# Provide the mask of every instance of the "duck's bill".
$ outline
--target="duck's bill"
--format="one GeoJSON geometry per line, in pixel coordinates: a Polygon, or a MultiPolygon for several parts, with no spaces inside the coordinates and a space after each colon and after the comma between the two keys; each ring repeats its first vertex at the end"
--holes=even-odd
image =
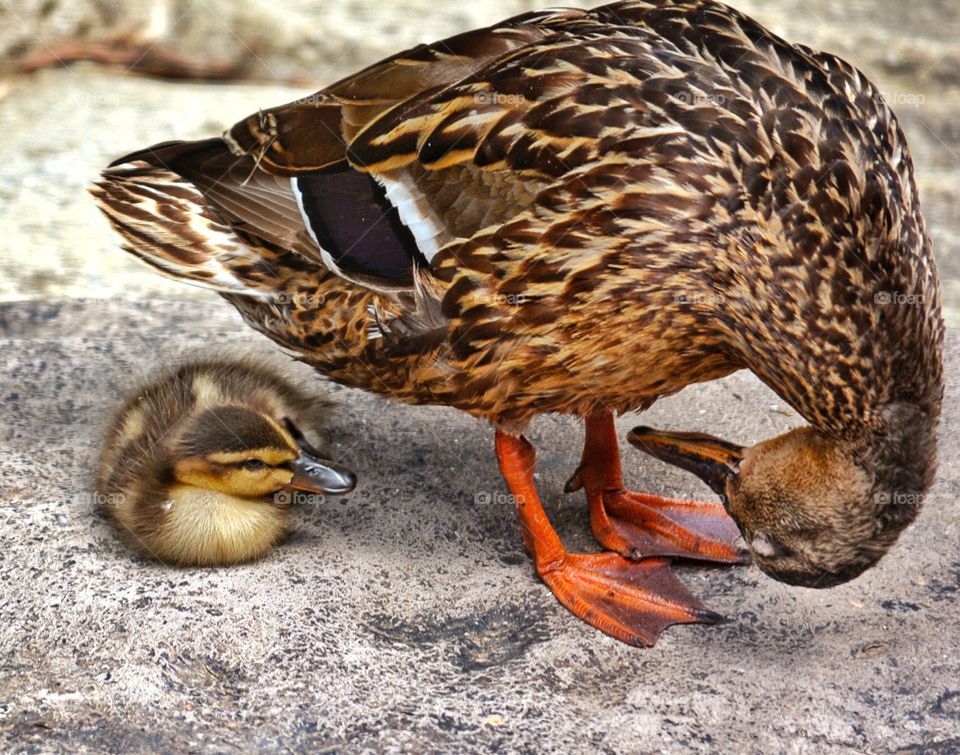
{"type": "Polygon", "coordinates": [[[723,496],[725,492],[727,479],[737,474],[744,448],[707,434],[688,432],[668,432],[646,427],[636,427],[629,433],[628,439],[631,444],[656,458],[696,474],[716,493],[723,496]]]}
{"type": "Polygon", "coordinates": [[[317,493],[336,495],[348,493],[356,487],[357,481],[355,473],[349,469],[335,462],[320,458],[301,450],[301,455],[292,463],[294,474],[289,484],[289,488],[317,493]]]}
{"type": "Polygon", "coordinates": [[[335,462],[323,459],[317,450],[311,445],[302,432],[290,418],[284,418],[283,422],[299,448],[300,455],[293,463],[294,474],[288,487],[295,489],[318,493],[335,495],[349,493],[356,487],[357,479],[353,471],[335,462]]]}

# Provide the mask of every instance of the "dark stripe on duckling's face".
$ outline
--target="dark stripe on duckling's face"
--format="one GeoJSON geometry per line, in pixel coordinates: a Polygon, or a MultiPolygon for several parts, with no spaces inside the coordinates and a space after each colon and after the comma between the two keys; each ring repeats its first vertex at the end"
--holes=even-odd
{"type": "Polygon", "coordinates": [[[244,498],[258,498],[272,494],[289,484],[294,474],[293,463],[300,455],[296,442],[274,419],[253,410],[236,406],[218,406],[198,413],[188,425],[181,438],[175,455],[174,476],[180,483],[244,498]]]}
{"type": "Polygon", "coordinates": [[[295,458],[299,453],[297,445],[287,432],[271,419],[250,409],[234,406],[220,406],[202,411],[192,420],[180,439],[179,450],[185,456],[237,455],[233,461],[239,462],[246,458],[243,454],[253,449],[272,451],[277,460],[263,460],[274,464],[295,458]]]}
{"type": "Polygon", "coordinates": [[[356,484],[356,477],[352,471],[335,462],[323,458],[308,442],[293,422],[285,418],[282,425],[272,418],[252,410],[234,406],[221,406],[199,412],[186,429],[174,453],[173,475],[179,483],[218,491],[241,497],[262,497],[289,487],[317,493],[343,494],[352,491],[356,484]]]}
{"type": "Polygon", "coordinates": [[[413,234],[403,222],[397,209],[389,200],[383,187],[372,177],[346,166],[331,172],[294,177],[292,183],[306,224],[319,247],[331,258],[327,262],[348,275],[358,275],[396,284],[412,283],[414,262],[425,268],[429,263],[419,248],[413,234]]]}
{"type": "Polygon", "coordinates": [[[243,461],[229,463],[217,461],[215,457],[191,457],[179,460],[175,463],[174,474],[176,481],[184,485],[215,491],[239,498],[252,499],[263,498],[277,492],[288,485],[294,474],[289,462],[275,467],[257,458],[263,454],[263,450],[257,449],[248,452],[248,458],[243,461]]]}

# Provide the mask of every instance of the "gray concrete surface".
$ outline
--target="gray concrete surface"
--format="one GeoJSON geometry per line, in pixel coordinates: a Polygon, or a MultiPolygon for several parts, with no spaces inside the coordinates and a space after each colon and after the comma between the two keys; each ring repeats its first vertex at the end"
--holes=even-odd
{"type": "MultiPolygon", "coordinates": [[[[275,0],[0,0],[0,302],[0,378],[0,750],[25,752],[294,750],[604,752],[960,752],[960,436],[960,333],[951,332],[940,476],[918,521],[880,566],[851,584],[824,593],[787,588],[748,568],[679,567],[683,581],[731,622],[720,627],[673,627],[651,651],[623,647],[570,616],[537,580],[523,552],[517,520],[495,465],[489,428],[449,409],[405,407],[344,389],[329,389],[340,404],[330,432],[330,448],[358,469],[362,485],[353,495],[299,512],[295,535],[262,562],[229,569],[172,569],[130,552],[94,508],[90,482],[103,421],[122,391],[158,366],[216,343],[227,349],[270,350],[217,297],[159,278],[127,257],[84,191],[100,169],[120,153],[164,139],[212,135],[250,112],[301,96],[315,87],[282,84],[290,79],[327,83],[400,48],[481,25],[544,3],[510,0],[473,3],[275,0]],[[244,61],[256,81],[217,86],[136,78],[84,64],[27,75],[13,74],[17,60],[70,39],[105,40],[126,35],[207,60],[244,61]]],[[[787,38],[838,53],[864,69],[887,94],[903,123],[917,163],[920,190],[942,273],[948,321],[960,324],[960,4],[937,0],[737,0],[733,3],[787,38]]],[[[662,401],[642,418],[653,425],[710,431],[744,443],[770,437],[797,423],[795,415],[748,374],[739,374],[662,401]]],[[[569,418],[545,417],[532,427],[546,507],[570,548],[593,550],[583,498],[560,492],[579,455],[582,430],[569,418]]],[[[707,495],[698,481],[627,449],[624,466],[634,487],[671,495],[707,495]]],[[[634,415],[620,420],[622,435],[638,420],[634,415]]]]}
{"type": "MultiPolygon", "coordinates": [[[[847,586],[824,592],[787,588],[752,568],[678,567],[683,581],[730,622],[716,627],[674,627],[649,651],[622,646],[572,617],[537,580],[523,552],[515,511],[504,503],[488,427],[450,409],[407,407],[345,389],[330,389],[339,405],[329,434],[331,450],[357,468],[362,484],[351,496],[298,512],[295,535],[263,561],[230,569],[174,569],[154,563],[128,550],[92,505],[90,487],[93,460],[104,417],[130,382],[185,354],[215,344],[230,349],[269,349],[215,296],[191,301],[17,303],[0,305],[0,728],[0,751],[230,752],[240,750],[527,752],[957,752],[960,748],[960,464],[959,333],[951,332],[939,478],[919,519],[880,566],[847,586]]],[[[798,419],[750,375],[741,373],[662,401],[643,417],[651,425],[710,431],[741,442],[753,442],[796,425],[798,419]]],[[[593,550],[582,495],[560,492],[578,456],[581,429],[569,418],[542,417],[530,435],[540,452],[539,482],[549,512],[569,547],[593,550]]],[[[706,495],[699,481],[626,449],[625,470],[633,487],[673,495],[706,495]]],[[[639,419],[630,415],[618,422],[622,435],[639,419]]]]}

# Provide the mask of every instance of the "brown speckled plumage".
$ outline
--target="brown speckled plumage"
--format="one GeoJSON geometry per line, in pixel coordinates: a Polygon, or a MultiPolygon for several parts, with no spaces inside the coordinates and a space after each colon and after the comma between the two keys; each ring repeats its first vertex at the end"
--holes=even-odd
{"type": "Polygon", "coordinates": [[[390,58],[301,101],[254,115],[233,127],[223,139],[162,145],[129,156],[105,172],[97,198],[134,253],[169,274],[223,291],[250,324],[336,381],[411,402],[454,405],[516,434],[536,413],[640,410],[689,384],[749,368],[824,435],[872,471],[870,486],[929,485],[942,390],[942,324],[935,262],[920,211],[909,150],[894,114],[864,75],[835,56],[783,41],[743,14],[711,0],[618,2],[601,8],[533,13],[390,58]],[[289,189],[290,177],[350,169],[407,192],[437,249],[429,265],[414,265],[391,281],[329,270],[289,189]],[[914,458],[890,423],[904,405],[915,427],[914,458]]]}

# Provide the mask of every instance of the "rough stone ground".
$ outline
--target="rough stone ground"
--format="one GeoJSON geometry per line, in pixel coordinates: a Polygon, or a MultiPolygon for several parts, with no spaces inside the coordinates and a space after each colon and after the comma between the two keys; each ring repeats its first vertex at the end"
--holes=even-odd
{"type": "MultiPolygon", "coordinates": [[[[268,349],[215,296],[196,301],[18,303],[0,306],[0,398],[4,407],[0,452],[0,749],[27,752],[288,750],[606,752],[690,751],[785,752],[955,752],[960,750],[960,530],[958,445],[960,336],[950,333],[940,474],[918,521],[881,565],[851,584],[825,592],[788,588],[749,568],[678,567],[684,582],[730,622],[716,627],[674,627],[649,651],[622,646],[572,617],[537,580],[522,548],[519,527],[494,462],[490,428],[450,409],[405,407],[347,389],[331,389],[340,404],[329,433],[331,452],[357,467],[362,484],[354,494],[298,513],[295,535],[262,562],[228,569],[174,569],[151,562],[128,550],[91,504],[90,475],[103,420],[127,386],[157,366],[214,343],[230,349],[268,349]]],[[[747,444],[780,433],[799,420],[749,374],[742,373],[662,401],[642,418],[654,426],[704,429],[747,444]]],[[[549,513],[569,546],[592,551],[583,497],[560,492],[578,456],[581,430],[572,419],[546,417],[535,423],[530,437],[540,451],[540,483],[549,513]]],[[[626,448],[624,469],[635,487],[670,495],[709,495],[699,482],[626,448]]],[[[621,436],[639,419],[632,415],[619,421],[621,436]]]]}
{"type": "MultiPolygon", "coordinates": [[[[316,87],[283,85],[293,79],[324,84],[398,49],[543,5],[529,0],[494,0],[475,4],[370,0],[0,0],[0,301],[0,356],[0,749],[28,752],[289,750],[646,752],[653,751],[822,752],[960,752],[960,469],[958,463],[960,336],[950,333],[940,476],[919,519],[881,566],[849,585],[823,593],[787,588],[754,570],[679,567],[691,589],[731,621],[720,627],[674,627],[649,651],[633,650],[597,633],[561,608],[534,575],[495,464],[489,428],[449,409],[404,407],[349,390],[331,389],[341,405],[330,432],[330,449],[357,468],[363,484],[354,495],[300,512],[295,536],[261,562],[230,570],[180,570],[157,565],[128,550],[93,506],[89,480],[103,421],[122,391],[161,364],[208,347],[269,349],[215,297],[158,278],[126,256],[84,191],[103,166],[120,153],[164,139],[209,136],[256,109],[299,97],[316,87]],[[86,64],[16,76],[15,61],[68,38],[101,40],[128,34],[213,60],[243,60],[259,81],[217,86],[124,77],[86,64]]],[[[939,258],[948,322],[960,325],[960,4],[947,0],[739,0],[735,4],[789,39],[836,52],[868,72],[897,110],[913,150],[924,209],[939,258]]],[[[739,374],[662,401],[641,421],[674,428],[704,429],[744,443],[771,437],[799,420],[750,375],[739,374]]],[[[570,547],[593,550],[583,499],[560,491],[579,455],[582,431],[573,420],[546,417],[532,427],[546,507],[570,547]]],[[[672,495],[706,495],[697,481],[627,449],[624,466],[635,487],[672,495]]],[[[639,418],[620,421],[623,435],[639,418]]]]}

